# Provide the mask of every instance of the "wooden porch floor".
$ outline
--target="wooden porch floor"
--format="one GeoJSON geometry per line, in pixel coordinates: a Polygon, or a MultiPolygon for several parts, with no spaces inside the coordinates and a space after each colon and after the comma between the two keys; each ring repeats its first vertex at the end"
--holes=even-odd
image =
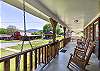
{"type": "MultiPolygon", "coordinates": [[[[73,53],[74,51],[75,45],[76,47],[76,42],[71,42],[69,43],[68,43],[64,49],[67,50],[65,53],[61,52],[59,54],[55,59],[51,61],[52,62],[48,64],[43,70],[44,71],[70,71],[67,67],[68,62],[70,57],[70,53],[73,53]]],[[[86,69],[90,71],[100,71],[100,68],[98,64],[99,62],[97,59],[97,58],[93,53],[89,62],[90,66],[89,64],[86,69]]]]}

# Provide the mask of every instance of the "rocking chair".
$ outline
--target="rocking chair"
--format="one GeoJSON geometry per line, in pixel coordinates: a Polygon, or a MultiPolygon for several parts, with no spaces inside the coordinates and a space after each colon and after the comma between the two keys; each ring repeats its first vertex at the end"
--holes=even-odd
{"type": "Polygon", "coordinates": [[[70,66],[79,70],[79,69],[82,70],[80,71],[85,70],[86,65],[88,65],[89,60],[91,56],[91,55],[93,52],[95,48],[94,44],[91,43],[90,47],[89,45],[86,52],[82,51],[80,51],[80,52],[75,50],[74,55],[72,53],[70,58],[69,61],[68,66],[67,66],[70,70],[71,68],[69,66],[70,66]]]}

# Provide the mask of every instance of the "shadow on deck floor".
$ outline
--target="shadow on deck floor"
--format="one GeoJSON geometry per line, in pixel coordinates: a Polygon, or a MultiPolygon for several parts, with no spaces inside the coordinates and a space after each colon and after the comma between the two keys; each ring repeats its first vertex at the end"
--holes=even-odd
{"type": "MultiPolygon", "coordinates": [[[[75,45],[76,47],[76,42],[71,42],[69,43],[68,43],[64,49],[67,50],[65,53],[61,52],[59,52],[59,55],[50,63],[45,67],[43,71],[70,71],[67,67],[68,61],[69,63],[70,53],[73,53],[74,51],[75,45]]],[[[91,64],[89,65],[88,65],[86,69],[90,71],[100,71],[100,69],[98,63],[97,57],[93,54],[92,55],[89,63],[91,64]]]]}

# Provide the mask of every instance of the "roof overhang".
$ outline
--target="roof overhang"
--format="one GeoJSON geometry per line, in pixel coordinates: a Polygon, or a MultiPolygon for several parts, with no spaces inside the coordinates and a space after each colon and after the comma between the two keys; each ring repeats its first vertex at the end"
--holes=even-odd
{"type": "MultiPolygon", "coordinates": [[[[49,18],[52,18],[58,22],[62,25],[68,28],[69,29],[70,29],[58,16],[51,11],[38,0],[25,0],[25,8],[26,12],[27,12],[42,19],[49,22],[49,18]]],[[[22,10],[23,10],[23,0],[2,0],[5,2],[18,8],[22,10]]]]}
{"type": "MultiPolygon", "coordinates": [[[[84,29],[84,25],[86,25],[87,27],[88,24],[93,18],[94,17],[100,12],[100,0],[25,0],[26,2],[26,11],[31,14],[47,21],[49,21],[49,18],[52,18],[58,22],[65,27],[66,27],[71,30],[77,33],[78,32],[82,31],[84,29]],[[75,22],[75,20],[78,20],[78,22],[75,22]]],[[[22,5],[23,1],[22,3],[23,0],[2,0],[5,1],[7,3],[8,3],[18,8],[23,10],[23,3],[22,5]]]]}

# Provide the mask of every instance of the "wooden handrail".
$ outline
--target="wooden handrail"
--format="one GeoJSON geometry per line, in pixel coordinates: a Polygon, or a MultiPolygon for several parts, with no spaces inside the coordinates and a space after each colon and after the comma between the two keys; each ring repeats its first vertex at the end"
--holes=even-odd
{"type": "Polygon", "coordinates": [[[30,52],[40,48],[44,47],[48,45],[52,45],[54,43],[50,43],[40,46],[38,46],[38,47],[26,50],[22,52],[11,54],[11,55],[0,58],[0,63],[5,60],[8,59],[10,59],[19,55],[23,55],[22,54],[30,52]]]}

